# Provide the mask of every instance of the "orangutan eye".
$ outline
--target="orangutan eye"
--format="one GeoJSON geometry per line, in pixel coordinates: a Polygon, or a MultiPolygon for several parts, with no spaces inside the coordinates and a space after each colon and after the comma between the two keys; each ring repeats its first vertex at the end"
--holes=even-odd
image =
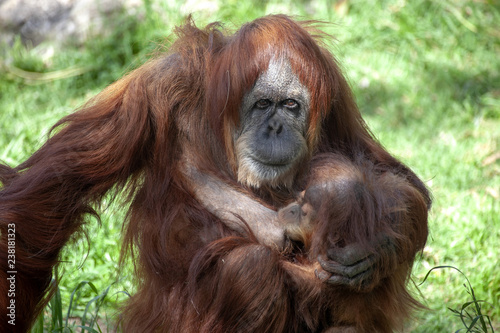
{"type": "Polygon", "coordinates": [[[262,99],[256,102],[255,106],[260,109],[264,109],[268,108],[271,104],[271,102],[267,99],[262,99]]]}
{"type": "Polygon", "coordinates": [[[295,108],[299,105],[295,100],[291,99],[286,99],[283,103],[284,106],[288,108],[295,108]]]}

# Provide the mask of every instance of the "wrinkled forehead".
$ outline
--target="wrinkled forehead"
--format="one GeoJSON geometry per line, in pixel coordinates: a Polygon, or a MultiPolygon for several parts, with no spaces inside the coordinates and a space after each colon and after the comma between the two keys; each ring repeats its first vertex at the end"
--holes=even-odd
{"type": "Polygon", "coordinates": [[[309,93],[307,89],[300,81],[299,77],[293,70],[289,60],[285,58],[278,59],[280,58],[273,57],[269,62],[268,68],[263,72],[261,74],[256,81],[252,90],[245,95],[245,100],[255,101],[261,99],[269,99],[275,102],[290,98],[295,99],[304,104],[309,104],[309,93]]]}

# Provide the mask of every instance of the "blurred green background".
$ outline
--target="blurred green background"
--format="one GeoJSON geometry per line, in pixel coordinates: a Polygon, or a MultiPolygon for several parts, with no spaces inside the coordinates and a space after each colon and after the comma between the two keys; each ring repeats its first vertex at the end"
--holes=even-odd
{"type": "MultiPolygon", "coordinates": [[[[424,180],[433,193],[434,203],[430,217],[430,236],[425,249],[415,266],[413,280],[418,286],[432,267],[448,265],[458,268],[469,278],[477,299],[487,301],[481,304],[483,313],[489,316],[498,331],[500,326],[500,5],[498,1],[479,0],[407,1],[328,1],[324,0],[256,1],[239,0],[185,1],[144,0],[134,15],[124,12],[114,17],[106,32],[84,42],[53,46],[47,41],[35,47],[25,46],[19,40],[11,46],[0,45],[0,160],[13,166],[27,158],[46,140],[48,130],[58,119],[72,111],[109,84],[140,65],[163,45],[168,47],[173,27],[180,24],[190,11],[199,27],[213,21],[223,21],[227,29],[235,29],[243,23],[269,13],[286,13],[300,18],[326,21],[324,30],[336,37],[328,45],[341,63],[354,91],[362,113],[375,135],[389,151],[407,164],[424,180]],[[47,50],[55,50],[48,57],[47,50]]],[[[120,302],[133,292],[133,275],[128,265],[118,272],[118,267],[123,209],[114,205],[104,212],[102,226],[92,221],[87,228],[88,238],[80,237],[67,247],[59,271],[62,309],[65,315],[74,289],[83,281],[91,281],[99,293],[84,285],[78,290],[79,300],[71,304],[71,317],[81,315],[94,297],[111,286],[99,310],[101,330],[112,323],[120,302]]],[[[465,326],[450,309],[457,310],[472,299],[464,276],[451,269],[440,269],[432,272],[416,293],[429,309],[418,312],[408,324],[407,332],[454,332],[465,326]]],[[[43,320],[48,321],[53,308],[48,308],[43,320]]]]}

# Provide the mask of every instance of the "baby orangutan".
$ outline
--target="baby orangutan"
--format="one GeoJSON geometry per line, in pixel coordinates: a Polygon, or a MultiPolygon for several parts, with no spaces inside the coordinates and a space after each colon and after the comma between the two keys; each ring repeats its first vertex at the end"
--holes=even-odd
{"type": "MultiPolygon", "coordinates": [[[[266,267],[282,267],[273,278],[267,277],[265,283],[282,283],[284,288],[297,289],[293,300],[287,299],[282,303],[296,304],[297,317],[304,314],[309,332],[392,332],[400,328],[412,309],[420,305],[408,292],[406,287],[416,253],[423,248],[427,235],[427,202],[424,196],[402,176],[379,168],[361,156],[351,161],[337,154],[323,154],[314,159],[305,191],[301,193],[296,201],[279,210],[272,224],[273,228],[282,229],[291,244],[277,256],[266,252],[264,245],[241,245],[250,253],[257,251],[262,258],[262,264],[255,257],[252,265],[262,265],[262,272],[267,272],[266,267]]],[[[261,228],[265,221],[253,221],[254,217],[259,215],[258,207],[254,201],[251,214],[245,216],[240,209],[237,216],[245,222],[250,230],[257,222],[261,228]]],[[[215,214],[228,207],[215,207],[222,204],[220,196],[216,202],[211,202],[211,209],[215,214]]],[[[232,193],[231,201],[237,200],[237,193],[232,193]]],[[[286,291],[280,297],[290,297],[286,291]]],[[[268,311],[280,311],[270,306],[268,311]]],[[[268,208],[261,206],[263,211],[268,213],[268,208]]]]}

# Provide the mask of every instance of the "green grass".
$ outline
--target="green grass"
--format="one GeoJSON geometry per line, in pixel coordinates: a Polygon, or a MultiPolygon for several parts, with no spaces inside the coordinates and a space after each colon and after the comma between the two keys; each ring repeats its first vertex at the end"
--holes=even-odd
{"type": "MultiPolygon", "coordinates": [[[[456,267],[468,278],[477,300],[484,300],[480,310],[492,319],[493,327],[500,329],[500,9],[500,3],[486,0],[410,1],[348,1],[336,6],[325,0],[307,1],[260,1],[258,6],[252,1],[227,0],[212,12],[205,10],[193,14],[200,26],[217,19],[226,22],[229,28],[265,14],[281,12],[335,23],[324,28],[337,38],[330,47],[340,60],[355,92],[361,110],[374,133],[388,149],[416,171],[433,191],[434,203],[430,218],[430,236],[426,247],[414,270],[414,281],[419,285],[432,267],[445,265],[456,267]]],[[[0,48],[0,160],[14,166],[31,154],[46,138],[46,133],[53,123],[131,69],[140,65],[184,18],[181,1],[160,4],[154,1],[146,1],[140,19],[121,16],[109,36],[93,39],[82,46],[67,46],[48,58],[43,55],[50,45],[27,49],[18,43],[12,49],[0,48]]],[[[87,303],[111,286],[98,313],[111,316],[118,311],[119,302],[127,297],[122,291],[133,292],[133,280],[129,269],[117,272],[122,211],[113,206],[104,216],[101,228],[92,220],[87,232],[92,242],[91,248],[83,237],[67,247],[59,271],[62,275],[60,287],[63,317],[67,312],[73,290],[83,281],[92,281],[96,291],[87,286],[81,288],[78,302],[72,302],[72,315],[83,316],[87,303]]],[[[460,318],[447,308],[458,310],[472,299],[464,277],[450,268],[432,271],[419,288],[428,310],[421,311],[408,325],[408,332],[454,332],[464,327],[460,318]]]]}

